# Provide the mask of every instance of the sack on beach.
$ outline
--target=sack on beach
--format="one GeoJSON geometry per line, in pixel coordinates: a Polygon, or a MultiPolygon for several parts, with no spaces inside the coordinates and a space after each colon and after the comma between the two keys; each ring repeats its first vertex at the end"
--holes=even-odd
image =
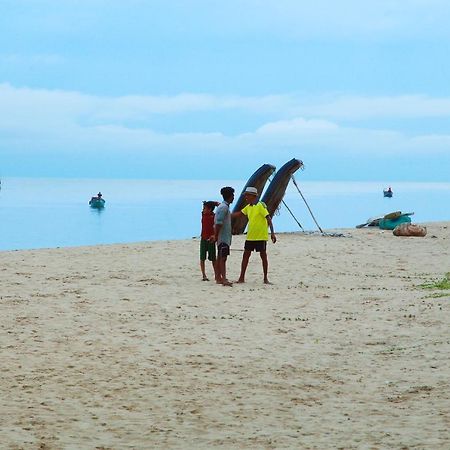
{"type": "Polygon", "coordinates": [[[403,223],[397,226],[396,226],[392,233],[396,236],[413,236],[422,237],[426,236],[427,232],[427,231],[426,227],[420,225],[408,223],[403,223]]]}

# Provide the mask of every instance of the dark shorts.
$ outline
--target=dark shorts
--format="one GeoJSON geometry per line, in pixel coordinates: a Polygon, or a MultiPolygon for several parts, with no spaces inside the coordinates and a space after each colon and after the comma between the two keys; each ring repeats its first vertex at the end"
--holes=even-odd
{"type": "Polygon", "coordinates": [[[216,252],[215,243],[207,240],[201,239],[200,244],[200,261],[204,261],[208,258],[209,261],[215,261],[216,259],[216,252]]]}
{"type": "Polygon", "coordinates": [[[251,251],[262,252],[266,251],[267,243],[267,241],[250,241],[246,240],[245,242],[244,249],[247,251],[251,251]]]}
{"type": "Polygon", "coordinates": [[[223,258],[227,257],[230,253],[230,247],[228,244],[224,243],[220,243],[218,246],[218,256],[219,258],[223,258]]]}

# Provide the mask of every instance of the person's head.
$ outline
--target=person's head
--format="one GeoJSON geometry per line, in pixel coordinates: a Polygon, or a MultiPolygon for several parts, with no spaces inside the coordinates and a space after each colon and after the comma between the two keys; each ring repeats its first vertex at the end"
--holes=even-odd
{"type": "Polygon", "coordinates": [[[257,200],[258,196],[258,192],[256,188],[254,187],[247,187],[244,192],[245,199],[248,204],[255,204],[257,200]]]}
{"type": "Polygon", "coordinates": [[[203,204],[203,212],[207,213],[211,213],[214,211],[216,204],[216,202],[212,201],[204,201],[203,204]]]}
{"type": "Polygon", "coordinates": [[[96,195],[98,195],[98,197],[102,197],[102,193],[100,192],[96,195]]]}
{"type": "Polygon", "coordinates": [[[227,186],[228,187],[223,187],[220,192],[225,202],[231,203],[234,199],[234,188],[227,186]]]}

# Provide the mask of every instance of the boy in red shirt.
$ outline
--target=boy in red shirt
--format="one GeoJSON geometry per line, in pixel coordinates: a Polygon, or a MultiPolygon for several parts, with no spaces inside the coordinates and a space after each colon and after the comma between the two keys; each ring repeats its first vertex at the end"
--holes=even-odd
{"type": "Polygon", "coordinates": [[[205,262],[207,258],[212,262],[216,281],[218,280],[216,253],[216,248],[214,238],[214,217],[215,219],[214,208],[219,204],[214,201],[204,201],[203,206],[201,223],[202,223],[200,247],[200,266],[202,274],[202,281],[209,281],[205,269],[205,262]]]}

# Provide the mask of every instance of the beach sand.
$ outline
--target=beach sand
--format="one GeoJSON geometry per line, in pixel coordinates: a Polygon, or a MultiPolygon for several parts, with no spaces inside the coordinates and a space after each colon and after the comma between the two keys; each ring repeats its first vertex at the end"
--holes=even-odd
{"type": "MultiPolygon", "coordinates": [[[[0,447],[7,449],[241,448],[450,449],[450,291],[420,289],[419,284],[442,279],[450,269],[450,223],[430,223],[426,237],[395,237],[391,232],[373,228],[334,230],[344,236],[293,233],[278,235],[278,243],[268,245],[271,286],[263,285],[259,256],[252,255],[245,284],[226,287],[202,281],[198,261],[199,239],[43,250],[1,252],[0,284],[1,393],[0,447]]],[[[234,237],[228,265],[230,280],[238,279],[244,236],[234,237]]]]}

